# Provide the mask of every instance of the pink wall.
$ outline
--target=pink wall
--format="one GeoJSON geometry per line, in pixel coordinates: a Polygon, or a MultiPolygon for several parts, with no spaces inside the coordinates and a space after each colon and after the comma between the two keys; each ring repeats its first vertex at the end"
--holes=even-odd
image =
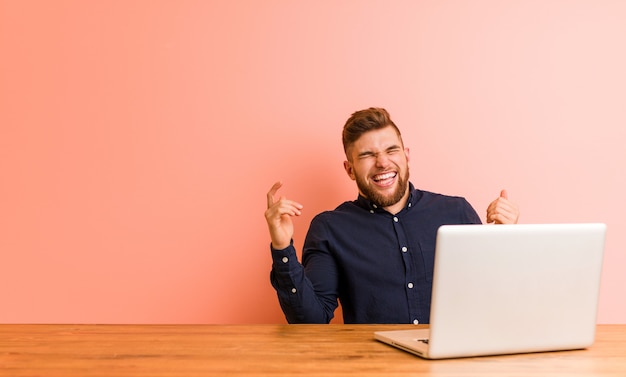
{"type": "Polygon", "coordinates": [[[284,323],[269,278],[270,261],[264,217],[265,193],[276,179],[285,181],[284,193],[305,204],[305,215],[298,220],[296,244],[300,246],[312,215],[357,195],[352,183],[343,172],[340,128],[352,111],[373,105],[386,107],[403,130],[406,144],[412,148],[412,180],[420,188],[467,197],[480,214],[503,187],[522,208],[522,223],[606,221],[609,228],[599,322],[626,323],[626,261],[624,145],[626,138],[626,2],[605,0],[523,1],[196,1],[42,1],[0,0],[0,322],[199,323],[284,323]]]}

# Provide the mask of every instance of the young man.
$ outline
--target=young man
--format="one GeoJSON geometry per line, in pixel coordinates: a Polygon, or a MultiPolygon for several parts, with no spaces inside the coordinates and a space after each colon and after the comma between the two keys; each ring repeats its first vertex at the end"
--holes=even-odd
{"type": "MultiPolygon", "coordinates": [[[[345,202],[332,211],[323,212],[313,219],[305,240],[301,265],[298,261],[292,239],[294,231],[292,217],[301,215],[302,204],[283,197],[275,199],[275,195],[282,183],[276,182],[267,194],[268,209],[264,212],[270,233],[273,263],[270,281],[276,290],[281,307],[289,323],[329,323],[340,300],[345,323],[429,323],[436,231],[442,224],[478,224],[482,221],[465,198],[446,196],[416,189],[409,181],[409,150],[403,144],[400,132],[383,108],[369,108],[354,113],[345,124],[343,131],[343,143],[346,156],[344,167],[350,178],[356,181],[359,194],[355,201],[345,202]]],[[[516,223],[520,214],[517,206],[509,201],[503,189],[501,196],[488,205],[486,222],[503,223],[516,223]]]]}

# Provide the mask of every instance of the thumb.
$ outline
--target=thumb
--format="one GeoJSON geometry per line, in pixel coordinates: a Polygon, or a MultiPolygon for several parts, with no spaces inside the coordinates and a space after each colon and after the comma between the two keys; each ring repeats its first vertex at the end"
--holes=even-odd
{"type": "Polygon", "coordinates": [[[503,199],[508,199],[508,195],[507,191],[503,189],[502,191],[501,189],[500,197],[505,198],[503,199]]]}

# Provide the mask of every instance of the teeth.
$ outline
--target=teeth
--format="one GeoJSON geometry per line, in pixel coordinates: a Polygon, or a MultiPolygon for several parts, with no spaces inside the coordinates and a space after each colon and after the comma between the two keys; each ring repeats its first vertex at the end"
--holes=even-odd
{"type": "Polygon", "coordinates": [[[396,173],[394,172],[389,172],[391,173],[387,173],[375,176],[374,179],[376,181],[384,180],[387,179],[395,177],[396,173]]]}

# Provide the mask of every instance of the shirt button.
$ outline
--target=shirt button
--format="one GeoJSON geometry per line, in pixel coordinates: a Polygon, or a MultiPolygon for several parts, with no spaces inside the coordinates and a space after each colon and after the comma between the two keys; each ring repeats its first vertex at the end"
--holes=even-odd
{"type": "Polygon", "coordinates": [[[371,205],[374,207],[372,208],[378,208],[376,204],[371,205]]]}
{"type": "Polygon", "coordinates": [[[291,292],[295,294],[297,292],[296,288],[292,288],[291,291],[291,292]]]}
{"type": "Polygon", "coordinates": [[[410,203],[409,202],[408,207],[411,207],[412,205],[412,203],[410,203]]]}
{"type": "Polygon", "coordinates": [[[408,283],[407,285],[409,289],[412,289],[414,287],[413,283],[408,283]]]}
{"type": "Polygon", "coordinates": [[[418,319],[414,319],[413,322],[413,324],[418,325],[419,323],[418,319]]]}
{"type": "Polygon", "coordinates": [[[402,247],[401,251],[405,253],[407,252],[408,248],[406,247],[402,247]]]}
{"type": "Polygon", "coordinates": [[[287,263],[289,259],[287,258],[289,257],[283,257],[282,260],[283,263],[287,263]]]}
{"type": "Polygon", "coordinates": [[[396,216],[395,218],[394,216],[393,221],[397,223],[399,220],[396,216]]]}
{"type": "Polygon", "coordinates": [[[374,210],[370,210],[369,212],[373,214],[374,212],[374,210]]]}

